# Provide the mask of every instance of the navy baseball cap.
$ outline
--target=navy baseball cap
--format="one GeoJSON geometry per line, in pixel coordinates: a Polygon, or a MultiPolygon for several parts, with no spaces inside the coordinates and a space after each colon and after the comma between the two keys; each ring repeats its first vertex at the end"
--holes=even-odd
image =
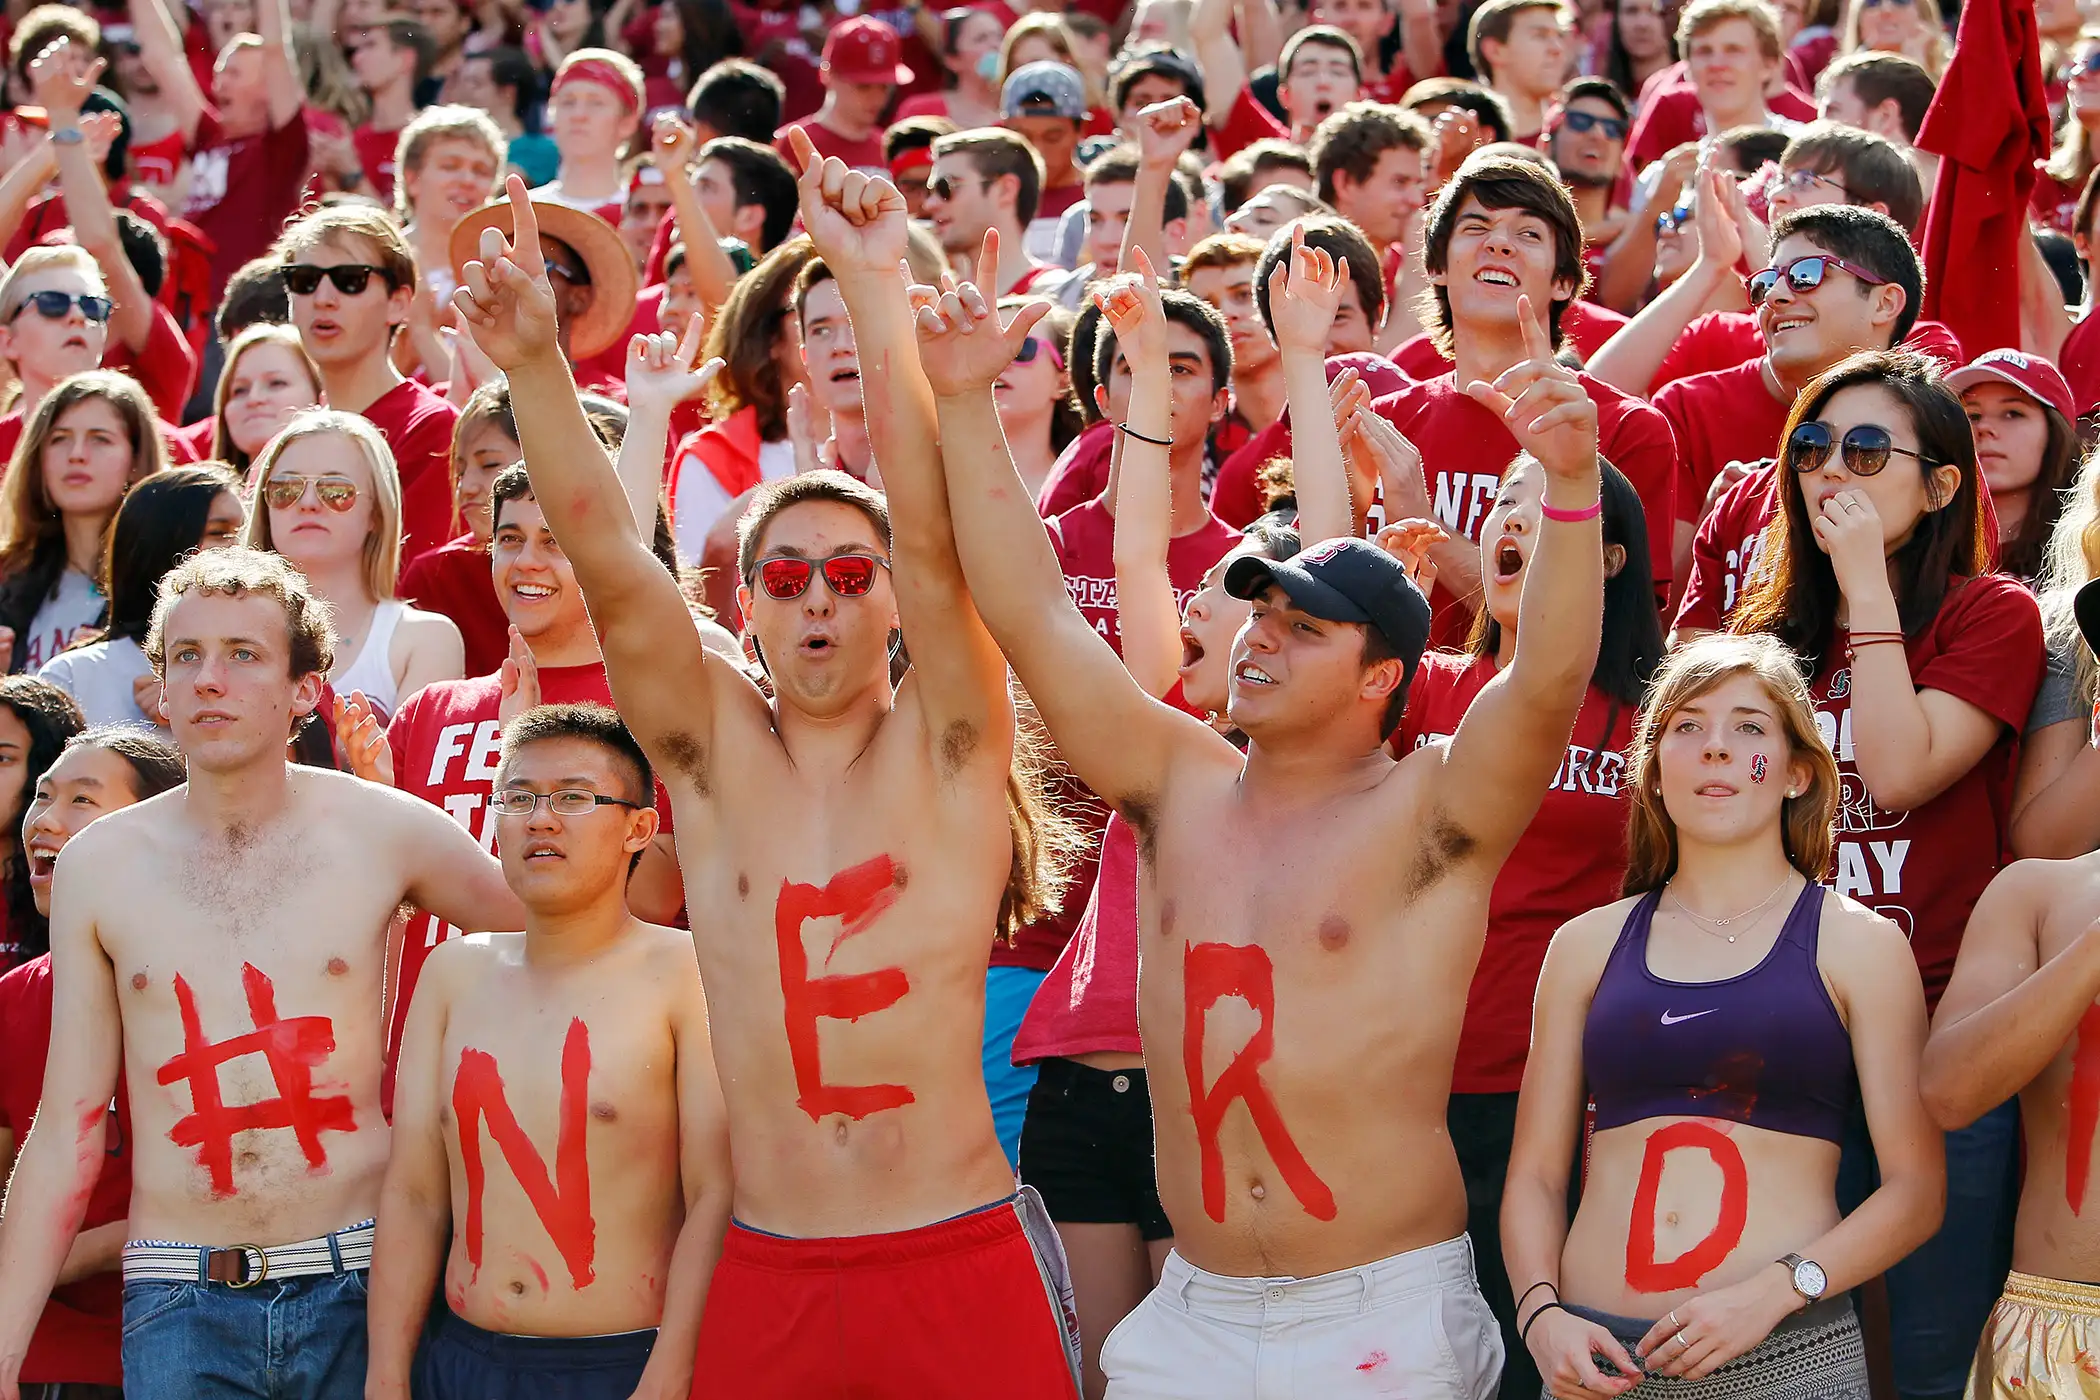
{"type": "Polygon", "coordinates": [[[1431,615],[1430,605],[1398,559],[1378,546],[1362,539],[1346,538],[1321,542],[1282,562],[1257,555],[1244,555],[1229,566],[1224,581],[1226,593],[1250,601],[1271,583],[1280,588],[1295,606],[1322,620],[1366,625],[1378,631],[1404,664],[1406,682],[1411,682],[1430,635],[1431,615]]]}

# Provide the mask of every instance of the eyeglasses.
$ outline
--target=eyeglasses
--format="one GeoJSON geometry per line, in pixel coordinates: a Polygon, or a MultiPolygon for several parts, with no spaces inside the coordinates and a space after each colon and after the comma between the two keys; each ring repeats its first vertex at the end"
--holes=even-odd
{"type": "Polygon", "coordinates": [[[807,592],[815,574],[821,571],[826,584],[834,595],[843,598],[861,598],[871,591],[879,567],[889,567],[886,560],[864,554],[845,554],[828,557],[820,562],[796,556],[777,556],[760,561],[756,569],[757,578],[766,595],[775,601],[792,601],[807,592]]]}
{"type": "Polygon", "coordinates": [[[1829,186],[1840,194],[1849,198],[1850,191],[1842,184],[1826,175],[1804,168],[1800,168],[1779,177],[1775,182],[1776,186],[1790,191],[1798,196],[1807,194],[1813,185],[1820,183],[1829,186]]]}
{"type": "Polygon", "coordinates": [[[1860,0],[1860,8],[1865,9],[1872,9],[1886,5],[1901,8],[1908,9],[1913,7],[1915,0],[1860,0]]]}
{"type": "Polygon", "coordinates": [[[30,292],[10,316],[10,321],[19,317],[23,311],[33,307],[44,317],[53,320],[61,320],[68,315],[73,306],[78,305],[85,320],[98,324],[107,322],[113,310],[113,303],[109,298],[90,295],[76,295],[54,290],[30,292]]]}
{"type": "Polygon", "coordinates": [[[268,506],[275,509],[290,510],[304,499],[309,486],[313,487],[320,503],[335,513],[346,513],[354,507],[359,497],[359,488],[354,481],[342,476],[307,477],[295,474],[273,474],[261,492],[268,506]]]}
{"type": "Polygon", "coordinates": [[[1687,223],[1691,221],[1694,215],[1693,207],[1688,204],[1680,204],[1659,214],[1656,221],[1656,233],[1659,238],[1674,235],[1687,223]]]}
{"type": "Polygon", "coordinates": [[[1819,421],[1801,423],[1788,438],[1784,454],[1786,463],[1793,471],[1804,475],[1820,470],[1828,460],[1834,445],[1840,449],[1842,461],[1850,474],[1860,477],[1875,476],[1885,468],[1892,453],[1908,456],[1927,466],[1942,465],[1917,452],[1896,446],[1887,430],[1877,425],[1867,424],[1855,425],[1835,442],[1829,426],[1819,421]]]}
{"type": "MultiPolygon", "coordinates": [[[[927,191],[930,196],[937,197],[945,202],[954,198],[956,191],[956,183],[946,176],[939,176],[930,180],[927,185],[927,191]]],[[[974,180],[980,189],[989,185],[990,179],[979,177],[974,180]]]]}
{"type": "Polygon", "coordinates": [[[2100,72],[2100,50],[2081,59],[2073,60],[2062,67],[2059,71],[2061,81],[2068,83],[2100,72]]]}
{"type": "Polygon", "coordinates": [[[1600,130],[1608,140],[1619,141],[1624,139],[1628,130],[1626,121],[1580,111],[1568,111],[1563,113],[1563,122],[1568,129],[1579,134],[1586,134],[1600,130]]]}
{"type": "Polygon", "coordinates": [[[1799,258],[1784,266],[1767,268],[1750,276],[1745,282],[1750,306],[1759,307],[1783,276],[1793,294],[1798,294],[1813,290],[1822,284],[1830,268],[1837,268],[1870,285],[1885,285],[1888,279],[1869,273],[1834,256],[1823,254],[1799,258]]]}
{"type": "Polygon", "coordinates": [[[1047,354],[1053,364],[1061,370],[1066,366],[1062,355],[1055,345],[1044,339],[1032,335],[1026,338],[1014,357],[1014,363],[1021,364],[1031,363],[1041,354],[1047,354]]]}
{"type": "Polygon", "coordinates": [[[589,815],[601,806],[618,806],[638,810],[641,804],[619,798],[601,795],[585,789],[563,789],[544,794],[538,794],[522,788],[511,787],[497,791],[492,796],[492,804],[500,815],[507,817],[532,817],[543,801],[553,815],[565,817],[578,817],[589,815]]]}
{"type": "Polygon", "coordinates": [[[353,297],[364,292],[373,276],[378,274],[386,283],[390,292],[395,286],[393,279],[385,268],[373,265],[357,264],[342,264],[325,267],[307,264],[287,264],[281,270],[287,289],[297,296],[311,296],[317,292],[324,278],[331,282],[340,294],[353,297]]]}

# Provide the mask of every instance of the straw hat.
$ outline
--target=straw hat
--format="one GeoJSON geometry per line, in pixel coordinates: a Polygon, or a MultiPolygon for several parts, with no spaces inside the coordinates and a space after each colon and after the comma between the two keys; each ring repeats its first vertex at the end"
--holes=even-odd
{"type": "MultiPolygon", "coordinates": [[[[536,198],[531,202],[542,233],[567,245],[582,259],[594,292],[590,308],[570,327],[570,350],[573,361],[590,359],[613,345],[632,322],[640,286],[631,255],[612,226],[593,213],[536,198]]],[[[463,279],[465,263],[478,257],[482,231],[494,227],[508,239],[513,235],[512,209],[506,197],[464,215],[451,236],[448,250],[455,278],[463,279]]]]}

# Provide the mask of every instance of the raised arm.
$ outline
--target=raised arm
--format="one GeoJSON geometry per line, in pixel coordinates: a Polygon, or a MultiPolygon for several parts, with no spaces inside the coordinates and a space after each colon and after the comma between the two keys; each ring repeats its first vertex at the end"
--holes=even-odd
{"type": "Polygon", "coordinates": [[[53,146],[47,134],[31,128],[10,129],[0,137],[0,162],[6,165],[5,175],[0,175],[0,247],[12,239],[21,226],[31,205],[47,186],[57,170],[53,146]]]}
{"type": "Polygon", "coordinates": [[[1600,643],[1604,578],[1596,408],[1572,372],[1554,361],[1546,332],[1526,297],[1519,300],[1529,357],[1489,385],[1475,381],[1466,392],[1497,415],[1545,471],[1544,520],[1524,586],[1515,656],[1472,703],[1444,753],[1433,791],[1438,807],[1497,861],[1516,844],[1559,764],[1596,663],[1600,643]]]}
{"type": "Polygon", "coordinates": [[[1234,0],[1197,0],[1190,18],[1190,39],[1203,74],[1208,107],[1204,120],[1215,130],[1226,126],[1248,80],[1247,60],[1230,32],[1234,0]]]}
{"type": "MultiPolygon", "coordinates": [[[[1141,158],[1133,186],[1132,203],[1119,253],[1118,270],[1132,268],[1134,251],[1143,249],[1153,269],[1171,268],[1166,249],[1164,225],[1167,188],[1175,176],[1176,164],[1201,129],[1198,109],[1189,98],[1179,97],[1142,108],[1134,121],[1141,158]]],[[[995,285],[978,273],[980,285],[995,285]]]]}
{"type": "Polygon", "coordinates": [[[1162,697],[1174,686],[1181,659],[1180,613],[1167,567],[1171,535],[1171,489],[1168,442],[1171,436],[1171,373],[1164,337],[1165,318],[1150,259],[1136,249],[1130,269],[1094,293],[1132,373],[1128,423],[1132,434],[1118,434],[1111,474],[1115,501],[1113,546],[1118,618],[1124,664],[1147,695],[1162,697]]]}
{"type": "Polygon", "coordinates": [[[1359,509],[1344,462],[1341,438],[1329,401],[1329,387],[1325,373],[1325,350],[1336,312],[1343,296],[1353,296],[1348,265],[1322,250],[1305,246],[1302,222],[1293,226],[1291,255],[1277,263],[1268,280],[1274,337],[1278,346],[1292,425],[1292,477],[1298,506],[1301,537],[1306,543],[1358,535],[1359,509]]]}
{"type": "Polygon", "coordinates": [[[467,263],[455,301],[472,340],[510,382],[520,441],[542,507],[588,601],[614,695],[624,718],[644,744],[657,753],[665,739],[678,736],[694,764],[705,764],[711,744],[721,684],[747,684],[722,662],[708,663],[678,585],[650,550],[613,464],[586,419],[555,336],[555,307],[538,250],[537,222],[523,180],[513,173],[506,185],[516,221],[516,239],[507,242],[497,230],[485,231],[479,259],[467,263]]]}
{"type": "Polygon", "coordinates": [[[625,377],[629,416],[615,466],[638,534],[652,534],[662,496],[672,417],[679,405],[702,394],[722,367],[719,360],[696,365],[705,329],[704,318],[695,314],[681,334],[668,331],[631,337],[625,377]]]}
{"type": "Polygon", "coordinates": [[[1048,306],[1037,301],[1022,309],[1002,327],[997,310],[968,283],[918,312],[920,355],[935,394],[957,542],[979,611],[1036,704],[1062,754],[1089,787],[1118,807],[1158,792],[1175,753],[1207,741],[1238,761],[1229,745],[1195,721],[1147,697],[1110,648],[1073,606],[1044,526],[1012,463],[990,387],[1048,306]]]}
{"type": "Polygon", "coordinates": [[[1727,212],[1716,171],[1702,171],[1695,218],[1701,248],[1693,266],[1616,332],[1598,351],[1586,367],[1591,375],[1631,395],[1646,397],[1669,351],[1692,320],[1715,307],[1716,297],[1728,286],[1743,252],[1739,229],[1727,212]]]}
{"type": "MultiPolygon", "coordinates": [[[[939,464],[942,450],[928,378],[914,344],[911,286],[903,275],[909,219],[903,197],[889,181],[852,171],[838,158],[819,158],[805,131],[795,127],[789,135],[798,165],[802,222],[840,288],[852,325],[862,377],[870,448],[891,508],[892,574],[901,626],[929,736],[949,736],[952,726],[963,724],[986,741],[975,749],[1005,774],[1013,721],[1003,658],[976,613],[957,554],[956,533],[939,464]]],[[[977,267],[987,286],[997,287],[999,248],[996,233],[987,234],[977,267]]]]}
{"type": "Polygon", "coordinates": [[[40,1111],[18,1156],[0,1215],[0,1394],[13,1398],[26,1350],[51,1289],[68,1256],[104,1158],[106,1110],[117,1088],[122,1043],[115,972],[95,932],[96,888],[122,856],[105,832],[83,832],[62,854],[57,867],[51,922],[53,982],[52,1025],[40,1111]]]}
{"type": "Polygon", "coordinates": [[[258,31],[262,41],[262,59],[270,129],[275,132],[299,117],[305,103],[305,91],[292,45],[289,0],[256,0],[258,31]]]}
{"type": "Polygon", "coordinates": [[[141,61],[170,108],[186,144],[193,142],[197,126],[209,105],[184,52],[183,35],[170,13],[165,0],[129,0],[128,7],[141,61]]]}
{"type": "Polygon", "coordinates": [[[1440,74],[1443,69],[1443,40],[1438,21],[1438,6],[1435,0],[1399,0],[1402,47],[1402,56],[1413,80],[1418,81],[1440,74]]]}
{"type": "Polygon", "coordinates": [[[69,222],[77,242],[95,258],[112,296],[111,333],[134,354],[143,352],[153,326],[154,304],[124,250],[102,173],[89,140],[82,138],[82,105],[107,67],[104,59],[92,58],[83,74],[75,77],[70,40],[62,37],[45,48],[30,64],[29,72],[33,95],[46,109],[54,137],[71,132],[70,138],[52,142],[69,222]]]}
{"type": "Polygon", "coordinates": [[[1952,976],[1937,1012],[1923,1059],[1922,1086],[1926,1107],[1941,1128],[1951,1131],[1969,1125],[2033,1081],[2058,1054],[2100,995],[2100,922],[2086,928],[2045,964],[2040,955],[2040,935],[2054,892],[2050,864],[2021,861],[2000,872],[1976,903],[1965,932],[1952,976]]]}
{"type": "Polygon", "coordinates": [[[681,117],[670,112],[657,116],[653,134],[658,166],[662,170],[670,194],[677,237],[686,249],[686,266],[697,295],[710,313],[724,305],[739,274],[720,244],[720,235],[700,201],[691,174],[696,132],[681,117]]]}

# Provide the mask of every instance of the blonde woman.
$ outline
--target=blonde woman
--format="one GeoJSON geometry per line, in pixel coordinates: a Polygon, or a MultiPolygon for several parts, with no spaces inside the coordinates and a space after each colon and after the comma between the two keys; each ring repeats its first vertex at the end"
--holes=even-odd
{"type": "Polygon", "coordinates": [[[107,603],[99,587],[107,529],[131,486],[168,466],[168,459],[150,401],[134,379],[111,371],[91,370],[59,381],[29,416],[0,488],[0,647],[8,656],[8,670],[33,672],[65,648],[80,631],[102,624],[107,603]]]}
{"type": "Polygon", "coordinates": [[[1921,1102],[1917,1076],[1928,1024],[1920,976],[1899,928],[1817,883],[1831,858],[1841,779],[1792,653],[1771,637],[1706,636],[1675,651],[1660,668],[1638,722],[1627,782],[1633,801],[1624,899],[1573,919],[1553,937],[1540,979],[1502,1210],[1503,1245],[1524,1341],[1551,1396],[1767,1396],[1810,1377],[1821,1400],[1867,1400],[1865,1352],[1847,1290],[1879,1275],[1931,1235],[1942,1217],[1942,1143],[1921,1102]],[[1880,1187],[1842,1218],[1837,1193],[1840,1145],[1861,1103],[1880,1166],[1880,1187]],[[1581,1201],[1569,1224],[1569,1169],[1583,1143],[1586,1105],[1594,1116],[1581,1201]]]}
{"type": "Polygon", "coordinates": [[[2094,135],[2100,128],[2100,29],[2080,29],[2060,71],[2065,81],[2064,109],[2055,147],[2041,171],[2031,201],[2035,212],[2061,232],[2076,235],[2075,211],[2095,164],[2094,135]]]}
{"type": "Polygon", "coordinates": [[[224,367],[215,390],[211,458],[226,463],[244,478],[269,441],[302,411],[321,405],[323,396],[319,370],[306,351],[296,327],[262,322],[241,333],[227,350],[224,367]]]}
{"type": "Polygon", "coordinates": [[[1899,53],[1920,63],[1937,83],[1952,54],[1952,47],[1937,0],[1850,0],[1841,52],[1873,51],[1899,53]]]}
{"type": "Polygon", "coordinates": [[[459,679],[464,675],[463,643],[457,626],[447,617],[409,607],[395,595],[401,550],[400,485],[393,457],[375,427],[358,415],[317,408],[298,415],[264,450],[256,467],[256,498],[243,542],[253,548],[275,551],[297,567],[332,608],[338,640],[329,682],[340,696],[360,693],[384,714],[391,715],[402,700],[433,681],[459,679]]]}
{"type": "Polygon", "coordinates": [[[2100,575],[2100,453],[2085,458],[2074,485],[2065,492],[2062,510],[2045,550],[2041,577],[2037,581],[2046,639],[2046,669],[2025,728],[2011,811],[2010,844],[2015,857],[2070,859],[2100,848],[2100,750],[2093,742],[2097,668],[2092,651],[2085,645],[2073,608],[2079,589],[2100,575]]]}

